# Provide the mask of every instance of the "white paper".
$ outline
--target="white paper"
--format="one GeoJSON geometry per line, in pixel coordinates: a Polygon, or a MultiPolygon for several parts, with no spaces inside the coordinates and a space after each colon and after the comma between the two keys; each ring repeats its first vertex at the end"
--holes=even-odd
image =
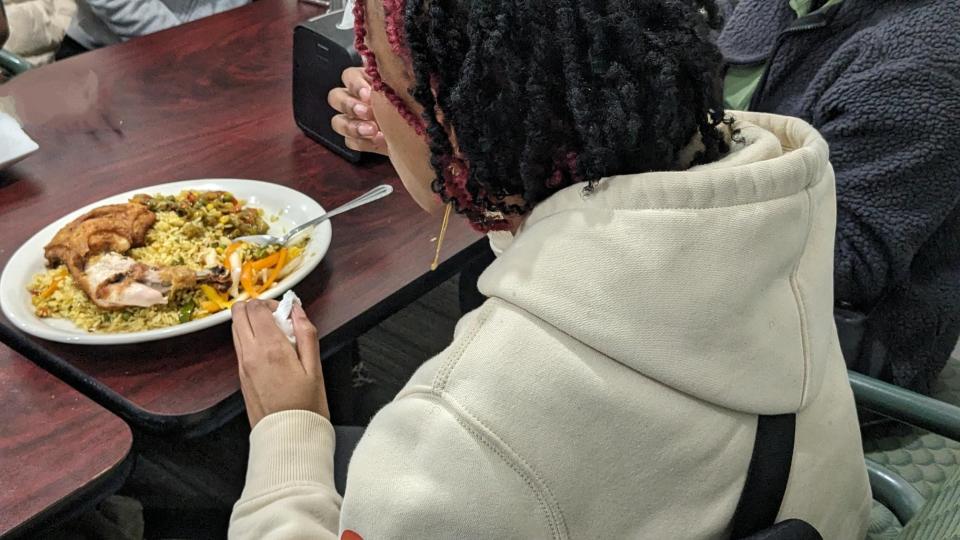
{"type": "Polygon", "coordinates": [[[24,158],[37,150],[40,147],[23,131],[15,118],[4,112],[0,112],[0,169],[12,164],[24,158]]]}
{"type": "Polygon", "coordinates": [[[298,297],[292,290],[288,290],[283,296],[278,307],[273,313],[274,319],[277,325],[283,332],[291,344],[296,344],[296,340],[293,329],[293,325],[291,315],[294,304],[301,305],[301,301],[298,297]]]}

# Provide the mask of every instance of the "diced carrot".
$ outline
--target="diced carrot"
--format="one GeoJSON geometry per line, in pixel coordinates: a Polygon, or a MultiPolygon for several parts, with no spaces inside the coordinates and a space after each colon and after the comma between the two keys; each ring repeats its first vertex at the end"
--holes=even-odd
{"type": "Polygon", "coordinates": [[[43,291],[39,295],[41,299],[45,299],[50,297],[53,293],[57,291],[59,287],[61,282],[66,278],[67,273],[65,268],[61,268],[60,272],[52,278],[50,285],[43,291]]]}
{"type": "Polygon", "coordinates": [[[54,278],[49,286],[39,294],[40,298],[45,299],[51,296],[59,287],[60,281],[58,278],[54,278]]]}

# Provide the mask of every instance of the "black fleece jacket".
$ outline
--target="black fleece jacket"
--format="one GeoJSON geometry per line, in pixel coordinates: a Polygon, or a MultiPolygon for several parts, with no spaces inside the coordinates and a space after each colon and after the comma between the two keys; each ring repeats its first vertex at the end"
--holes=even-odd
{"type": "Polygon", "coordinates": [[[828,141],[837,181],[838,217],[835,253],[835,302],[870,314],[863,355],[885,355],[886,367],[881,377],[908,388],[928,393],[930,382],[938,375],[960,335],[960,27],[960,0],[846,0],[817,14],[798,19],[786,0],[743,0],[725,3],[727,21],[718,40],[729,65],[769,64],[749,109],[800,117],[815,126],[828,141]]]}

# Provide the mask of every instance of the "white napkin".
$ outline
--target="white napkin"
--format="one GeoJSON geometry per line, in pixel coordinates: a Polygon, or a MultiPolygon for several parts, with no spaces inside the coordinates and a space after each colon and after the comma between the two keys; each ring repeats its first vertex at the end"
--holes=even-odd
{"type": "Polygon", "coordinates": [[[0,111],[0,169],[12,164],[24,158],[37,150],[40,147],[24,132],[15,118],[4,112],[0,111]]]}
{"type": "Polygon", "coordinates": [[[296,344],[296,340],[293,329],[293,323],[291,318],[290,318],[294,304],[301,305],[301,301],[298,297],[292,290],[288,290],[283,296],[278,307],[273,314],[276,324],[284,333],[291,344],[296,344]]]}

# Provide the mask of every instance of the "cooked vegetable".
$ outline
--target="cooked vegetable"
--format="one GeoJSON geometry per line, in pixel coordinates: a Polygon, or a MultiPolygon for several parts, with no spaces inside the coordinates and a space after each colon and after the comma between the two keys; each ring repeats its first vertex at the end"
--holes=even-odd
{"type": "Polygon", "coordinates": [[[252,298],[257,298],[259,295],[253,281],[253,274],[252,263],[248,262],[243,264],[240,281],[245,293],[249,295],[252,298]]]}
{"type": "Polygon", "coordinates": [[[61,267],[61,270],[58,275],[53,278],[49,286],[43,291],[39,295],[41,299],[45,299],[50,297],[59,287],[62,281],[66,278],[67,274],[66,267],[61,267]]]}
{"type": "Polygon", "coordinates": [[[242,258],[239,252],[235,252],[230,255],[229,261],[231,270],[230,268],[231,285],[228,292],[230,296],[236,297],[240,295],[239,286],[240,288],[240,280],[242,268],[242,258]]]}
{"type": "Polygon", "coordinates": [[[268,289],[277,279],[286,262],[287,252],[288,254],[287,248],[282,248],[277,254],[277,261],[260,290],[262,292],[268,289]]]}
{"type": "Polygon", "coordinates": [[[228,237],[233,238],[240,236],[265,233],[269,227],[263,219],[262,209],[245,207],[231,194],[220,191],[184,191],[177,195],[158,195],[154,196],[143,194],[135,195],[130,201],[142,204],[153,212],[171,211],[188,221],[189,227],[185,234],[195,232],[197,226],[201,232],[203,227],[222,224],[228,237]]]}
{"type": "Polygon", "coordinates": [[[203,283],[200,287],[202,291],[207,298],[221,309],[227,309],[233,304],[212,287],[203,283]]]}
{"type": "Polygon", "coordinates": [[[286,248],[284,248],[279,251],[273,254],[252,262],[251,265],[254,270],[260,270],[266,268],[270,268],[276,265],[281,253],[285,252],[286,248]]]}
{"type": "Polygon", "coordinates": [[[45,299],[51,296],[58,288],[61,280],[55,278],[51,283],[45,290],[40,293],[41,298],[45,299]]]}
{"type": "Polygon", "coordinates": [[[185,323],[191,320],[196,306],[193,300],[190,300],[180,308],[179,313],[179,323],[185,323]]]}
{"type": "Polygon", "coordinates": [[[280,280],[284,279],[294,271],[299,268],[303,260],[304,248],[298,247],[293,247],[288,249],[288,260],[284,267],[278,275],[276,279],[280,280]]]}
{"type": "Polygon", "coordinates": [[[231,255],[239,248],[245,244],[242,242],[233,242],[226,248],[223,254],[224,266],[229,270],[231,270],[231,255]]]}

